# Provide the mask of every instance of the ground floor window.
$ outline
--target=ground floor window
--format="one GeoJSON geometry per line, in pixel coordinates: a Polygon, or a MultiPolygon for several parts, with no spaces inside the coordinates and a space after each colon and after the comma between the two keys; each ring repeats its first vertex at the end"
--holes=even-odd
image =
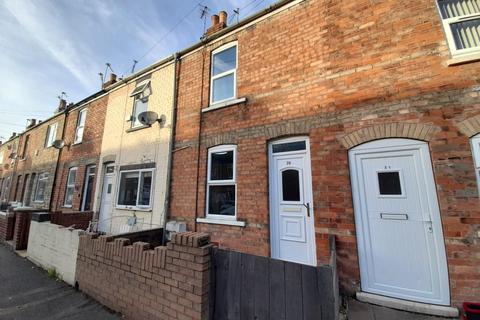
{"type": "Polygon", "coordinates": [[[476,173],[478,186],[479,193],[480,195],[480,134],[478,134],[471,139],[471,143],[476,173]]]}
{"type": "Polygon", "coordinates": [[[153,169],[141,169],[143,170],[121,171],[120,174],[120,180],[117,205],[120,208],[132,209],[131,208],[149,209],[151,206],[151,199],[153,175],[154,171],[153,169]]]}
{"type": "Polygon", "coordinates": [[[38,175],[37,183],[35,191],[34,200],[36,202],[43,202],[45,198],[45,192],[49,176],[49,174],[45,172],[38,175]]]}
{"type": "Polygon", "coordinates": [[[225,218],[230,219],[235,218],[236,214],[236,146],[232,145],[224,145],[211,148],[208,152],[208,168],[206,210],[207,217],[216,218],[225,218]]]}
{"type": "Polygon", "coordinates": [[[77,167],[73,167],[69,169],[69,170],[67,178],[67,182],[64,201],[64,206],[67,207],[72,207],[75,188],[76,176],[78,168],[77,167]]]}

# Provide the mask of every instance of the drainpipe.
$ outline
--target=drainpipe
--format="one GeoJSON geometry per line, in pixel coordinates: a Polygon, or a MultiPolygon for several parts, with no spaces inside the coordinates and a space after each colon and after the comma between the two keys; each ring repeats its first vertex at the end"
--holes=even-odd
{"type": "MultiPolygon", "coordinates": [[[[49,205],[47,210],[50,211],[52,210],[55,188],[57,180],[57,175],[59,167],[60,161],[60,157],[63,150],[63,148],[62,148],[58,150],[58,153],[56,165],[54,173],[52,186],[50,194],[50,198],[49,205]]],[[[64,140],[65,136],[66,129],[67,123],[67,119],[69,115],[68,109],[69,110],[68,105],[63,112],[64,112],[64,123],[63,125],[61,139],[64,140]]]]}
{"type": "Polygon", "coordinates": [[[197,150],[197,159],[196,164],[197,168],[196,179],[196,186],[195,190],[196,194],[195,199],[195,205],[194,230],[196,233],[197,229],[198,205],[199,196],[199,192],[198,188],[199,184],[199,175],[200,167],[199,169],[201,139],[202,119],[202,115],[203,115],[202,111],[203,97],[204,85],[205,63],[205,59],[206,45],[205,43],[202,55],[202,63],[201,86],[200,102],[199,119],[198,137],[197,150]]]}
{"type": "MultiPolygon", "coordinates": [[[[171,174],[174,143],[175,130],[176,126],[177,103],[178,99],[177,86],[179,65],[180,61],[178,52],[174,54],[174,73],[173,94],[172,117],[171,121],[170,140],[169,156],[168,158],[166,183],[163,220],[161,223],[161,227],[165,228],[167,219],[167,215],[169,215],[169,211],[171,180],[171,174]]],[[[164,246],[165,234],[162,239],[162,244],[164,246]]]]}

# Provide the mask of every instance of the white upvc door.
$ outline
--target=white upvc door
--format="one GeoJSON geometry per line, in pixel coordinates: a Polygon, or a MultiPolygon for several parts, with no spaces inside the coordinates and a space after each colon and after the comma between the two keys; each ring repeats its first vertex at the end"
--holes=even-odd
{"type": "Polygon", "coordinates": [[[310,265],[316,265],[316,252],[314,228],[314,220],[309,145],[308,138],[293,138],[276,141],[269,146],[270,162],[270,190],[271,254],[273,258],[310,265]]]}
{"type": "Polygon", "coordinates": [[[98,227],[99,231],[108,232],[110,227],[111,221],[110,221],[112,205],[112,201],[114,188],[113,189],[114,171],[114,165],[109,165],[105,167],[105,172],[102,186],[102,190],[100,206],[99,215],[99,225],[98,227]]]}
{"type": "Polygon", "coordinates": [[[386,139],[364,144],[352,149],[349,154],[361,278],[361,286],[363,291],[392,297],[420,302],[444,305],[450,304],[448,275],[443,234],[433,172],[427,143],[406,139],[386,139]]]}

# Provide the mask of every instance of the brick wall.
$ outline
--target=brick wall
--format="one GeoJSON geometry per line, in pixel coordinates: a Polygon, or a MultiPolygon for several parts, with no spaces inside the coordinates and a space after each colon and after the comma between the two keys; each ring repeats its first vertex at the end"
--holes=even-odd
{"type": "Polygon", "coordinates": [[[34,180],[25,188],[25,192],[29,195],[27,202],[28,205],[36,209],[49,209],[58,157],[59,151],[52,147],[45,147],[46,136],[49,125],[57,123],[56,139],[61,139],[65,117],[64,113],[59,113],[56,116],[29,129],[21,135],[19,139],[18,156],[16,163],[15,176],[12,180],[10,196],[10,201],[21,201],[20,197],[23,187],[25,174],[28,174],[31,180],[34,175],[34,180]],[[33,200],[36,183],[40,173],[48,173],[48,178],[43,201],[35,201],[33,200]],[[25,142],[27,135],[29,138],[28,147],[23,158],[25,146],[25,142]],[[21,176],[20,182],[18,183],[19,176],[21,176]]]}
{"type": "Polygon", "coordinates": [[[123,314],[130,319],[209,319],[210,254],[211,248],[208,235],[196,233],[185,233],[173,235],[171,242],[165,247],[150,248],[149,243],[137,242],[131,244],[128,239],[118,238],[114,240],[110,237],[102,236],[98,238],[91,234],[80,237],[76,273],[76,280],[81,290],[108,307],[123,314]]]}
{"type": "Polygon", "coordinates": [[[15,250],[23,250],[27,249],[29,232],[30,226],[31,216],[31,212],[27,211],[15,211],[15,221],[12,245],[15,250]]]}
{"type": "MultiPolygon", "coordinates": [[[[98,166],[103,134],[107,104],[108,102],[108,95],[104,96],[92,101],[82,108],[75,109],[69,112],[66,119],[64,140],[66,145],[69,146],[62,149],[59,156],[59,165],[56,178],[56,182],[53,194],[54,199],[52,210],[70,212],[80,211],[84,192],[86,173],[87,166],[96,166],[96,175],[99,173],[98,166]],[[78,167],[73,198],[73,203],[71,208],[64,208],[64,202],[65,192],[69,169],[72,167],[78,167]],[[86,107],[87,113],[82,143],[74,143],[79,111],[84,110],[86,107]]],[[[93,185],[90,210],[93,210],[93,206],[96,182],[94,180],[93,185]]]]}
{"type": "Polygon", "coordinates": [[[331,1],[306,0],[267,19],[214,41],[181,58],[178,88],[178,107],[172,172],[170,219],[187,221],[188,229],[211,233],[212,239],[221,246],[255,254],[270,255],[268,157],[268,143],[273,139],[295,135],[307,135],[310,139],[317,256],[320,263],[325,262],[328,234],[337,235],[338,271],[343,292],[353,293],[361,288],[347,150],[357,143],[388,137],[407,137],[429,141],[444,232],[449,270],[452,303],[458,305],[463,300],[479,300],[480,282],[478,278],[480,211],[478,193],[469,141],[462,124],[480,114],[478,62],[448,67],[450,56],[434,0],[412,2],[384,1],[378,2],[364,1],[348,3],[331,1]],[[206,161],[208,148],[220,144],[237,144],[237,217],[246,222],[246,228],[196,223],[195,218],[205,216],[206,161]],[[248,102],[205,113],[200,111],[209,105],[211,51],[233,40],[238,41],[237,97],[246,97],[248,102]]]}
{"type": "Polygon", "coordinates": [[[13,238],[14,228],[15,218],[13,214],[2,212],[0,212],[0,241],[7,241],[12,239],[13,238]]]}
{"type": "Polygon", "coordinates": [[[89,227],[89,223],[92,219],[93,215],[93,210],[88,212],[56,212],[51,214],[51,222],[54,224],[60,225],[65,227],[69,227],[73,226],[74,228],[79,229],[85,230],[89,227]]]}

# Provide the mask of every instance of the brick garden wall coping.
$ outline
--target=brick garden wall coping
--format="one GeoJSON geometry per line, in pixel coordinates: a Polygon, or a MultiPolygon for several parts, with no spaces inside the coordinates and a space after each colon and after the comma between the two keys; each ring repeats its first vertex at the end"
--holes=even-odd
{"type": "Polygon", "coordinates": [[[209,298],[211,258],[211,246],[209,234],[186,232],[172,235],[172,241],[165,246],[151,248],[149,243],[141,242],[130,243],[129,239],[89,234],[80,236],[76,273],[76,281],[80,289],[100,302],[110,308],[121,313],[130,319],[196,319],[200,320],[209,318],[209,298]]]}

